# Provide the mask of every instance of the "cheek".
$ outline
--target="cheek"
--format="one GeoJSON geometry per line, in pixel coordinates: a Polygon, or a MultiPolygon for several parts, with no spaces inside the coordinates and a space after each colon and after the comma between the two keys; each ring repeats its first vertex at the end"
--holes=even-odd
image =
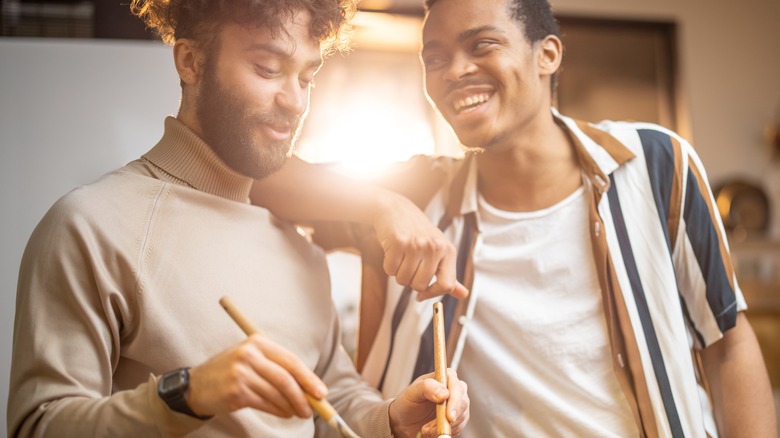
{"type": "Polygon", "coordinates": [[[425,87],[426,94],[430,103],[434,106],[438,108],[443,103],[443,99],[445,94],[444,88],[439,85],[439,82],[432,79],[426,78],[425,87]]]}

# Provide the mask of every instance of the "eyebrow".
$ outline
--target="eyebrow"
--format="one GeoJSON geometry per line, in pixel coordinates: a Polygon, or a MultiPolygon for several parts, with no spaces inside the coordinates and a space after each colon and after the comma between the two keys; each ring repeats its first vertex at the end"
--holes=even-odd
{"type": "MultiPolygon", "coordinates": [[[[485,25],[469,29],[468,29],[460,33],[456,38],[457,42],[461,43],[483,32],[495,32],[505,34],[506,32],[500,28],[492,25],[485,25]]],[[[423,42],[422,51],[429,49],[434,49],[439,47],[443,45],[440,41],[435,40],[430,42],[423,42]]]]}
{"type": "MultiPolygon", "coordinates": [[[[294,53],[294,50],[287,50],[275,44],[269,43],[252,43],[247,49],[248,52],[263,51],[280,57],[284,59],[291,59],[294,53]]],[[[319,68],[323,63],[322,59],[318,58],[307,63],[308,68],[319,68]]]]}

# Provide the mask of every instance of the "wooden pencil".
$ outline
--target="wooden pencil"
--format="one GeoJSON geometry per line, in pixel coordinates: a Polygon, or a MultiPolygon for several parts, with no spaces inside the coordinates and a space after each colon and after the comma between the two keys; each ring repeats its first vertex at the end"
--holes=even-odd
{"type": "MultiPolygon", "coordinates": [[[[447,366],[445,333],[444,328],[443,307],[441,302],[436,302],[433,306],[434,362],[434,369],[435,379],[446,387],[447,385],[447,377],[446,370],[447,366]]],[[[447,402],[445,401],[436,405],[437,431],[439,438],[451,438],[451,427],[447,418],[447,402]]]]}

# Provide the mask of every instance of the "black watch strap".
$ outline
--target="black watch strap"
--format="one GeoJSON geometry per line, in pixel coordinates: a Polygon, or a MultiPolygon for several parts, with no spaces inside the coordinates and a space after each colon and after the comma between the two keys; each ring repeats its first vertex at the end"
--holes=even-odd
{"type": "Polygon", "coordinates": [[[189,368],[181,368],[162,375],[158,381],[158,393],[161,399],[168,405],[171,410],[191,416],[203,420],[211,418],[211,416],[201,416],[194,413],[187,403],[184,396],[189,387],[189,368]]]}

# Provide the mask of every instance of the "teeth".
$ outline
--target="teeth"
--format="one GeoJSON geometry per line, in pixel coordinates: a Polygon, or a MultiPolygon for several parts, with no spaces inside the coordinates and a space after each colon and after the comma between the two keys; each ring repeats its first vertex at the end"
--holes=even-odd
{"type": "Polygon", "coordinates": [[[456,112],[460,112],[465,109],[472,109],[470,108],[485,102],[489,99],[489,94],[480,94],[473,96],[469,96],[463,99],[456,101],[453,106],[456,112]]]}

